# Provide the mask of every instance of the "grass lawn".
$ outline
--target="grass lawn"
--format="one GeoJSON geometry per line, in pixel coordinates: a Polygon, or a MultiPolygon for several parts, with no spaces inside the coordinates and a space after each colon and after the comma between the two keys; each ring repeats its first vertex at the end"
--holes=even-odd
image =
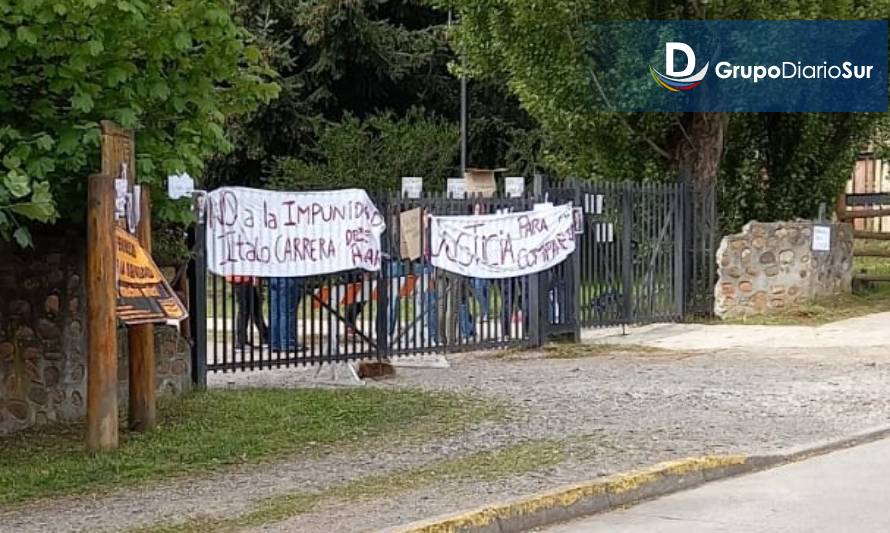
{"type": "Polygon", "coordinates": [[[262,501],[251,511],[234,517],[217,519],[207,518],[161,524],[135,529],[133,533],[196,533],[206,531],[232,531],[277,523],[301,514],[317,510],[323,505],[338,502],[353,502],[382,497],[391,497],[418,489],[436,486],[446,482],[491,481],[536,470],[565,461],[565,454],[558,442],[542,440],[523,442],[450,459],[435,461],[419,467],[391,473],[366,477],[319,492],[300,492],[275,496],[262,501]]]}
{"type": "Polygon", "coordinates": [[[16,504],[43,497],[90,492],[178,476],[202,474],[225,466],[276,459],[288,454],[321,452],[337,446],[350,446],[386,434],[388,445],[394,445],[397,433],[401,439],[460,431],[471,424],[500,413],[500,407],[462,396],[418,391],[398,391],[364,388],[343,390],[263,390],[211,391],[162,401],[159,405],[159,428],[147,434],[122,433],[120,449],[109,453],[93,454],[83,448],[83,425],[55,426],[0,438],[0,505],[16,504]]]}

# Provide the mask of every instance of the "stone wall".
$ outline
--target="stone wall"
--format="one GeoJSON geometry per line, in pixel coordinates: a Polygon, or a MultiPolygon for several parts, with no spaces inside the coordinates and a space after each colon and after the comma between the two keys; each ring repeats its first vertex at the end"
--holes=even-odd
{"type": "MultiPolygon", "coordinates": [[[[35,236],[35,249],[22,250],[13,245],[0,243],[0,436],[32,426],[59,421],[72,421],[85,417],[86,383],[85,305],[83,279],[85,264],[83,230],[35,236]]],[[[156,327],[157,387],[163,393],[179,393],[190,387],[190,366],[189,345],[173,327],[156,327]]],[[[121,382],[121,401],[125,402],[127,395],[127,368],[126,345],[122,330],[119,334],[119,374],[121,382]]]]}
{"type": "Polygon", "coordinates": [[[760,314],[796,308],[816,298],[851,292],[853,236],[850,224],[831,224],[831,252],[817,252],[812,250],[814,223],[807,221],[766,223],[752,222],[743,227],[742,233],[725,237],[717,253],[719,279],[715,291],[715,311],[718,316],[728,318],[760,314]]]}

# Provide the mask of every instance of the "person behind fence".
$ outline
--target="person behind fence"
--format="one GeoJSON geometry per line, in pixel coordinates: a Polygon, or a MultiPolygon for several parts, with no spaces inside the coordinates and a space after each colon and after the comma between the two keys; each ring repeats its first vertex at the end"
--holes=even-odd
{"type": "Polygon", "coordinates": [[[297,324],[296,309],[303,297],[303,281],[298,278],[276,277],[270,279],[269,285],[270,289],[270,333],[271,339],[270,346],[273,351],[301,351],[305,348],[297,342],[296,334],[297,324]]]}
{"type": "MultiPolygon", "coordinates": [[[[490,280],[482,278],[472,278],[472,286],[473,294],[478,302],[479,306],[480,317],[483,322],[489,320],[490,306],[490,280]]],[[[474,207],[474,215],[484,215],[486,211],[485,205],[478,203],[474,207]]]]}
{"type": "Polygon", "coordinates": [[[260,288],[260,279],[255,277],[239,276],[228,276],[227,280],[232,286],[236,302],[235,333],[235,342],[234,346],[236,350],[242,349],[247,345],[253,345],[254,339],[252,332],[248,333],[248,327],[251,322],[258,329],[260,337],[260,343],[268,343],[269,333],[263,318],[261,293],[260,288]]]}

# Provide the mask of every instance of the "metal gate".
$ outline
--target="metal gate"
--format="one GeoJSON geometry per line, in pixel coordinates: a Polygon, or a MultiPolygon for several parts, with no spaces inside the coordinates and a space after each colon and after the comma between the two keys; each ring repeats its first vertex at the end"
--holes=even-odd
{"type": "Polygon", "coordinates": [[[426,221],[428,215],[455,215],[531,210],[535,202],[532,198],[498,198],[455,200],[433,195],[420,199],[407,199],[392,195],[376,195],[375,202],[388,223],[382,239],[383,263],[380,272],[351,271],[328,275],[296,278],[224,278],[207,272],[203,253],[204,227],[199,227],[195,236],[199,249],[192,278],[196,286],[193,316],[205,322],[194,326],[205,338],[196,338],[196,361],[196,377],[208,372],[252,370],[347,361],[520,346],[531,343],[529,303],[531,275],[501,280],[474,279],[434,269],[430,262],[426,221]],[[420,257],[406,257],[401,241],[403,216],[418,216],[420,228],[420,257]]]}
{"type": "Polygon", "coordinates": [[[654,184],[619,183],[584,183],[575,181],[570,188],[553,191],[556,199],[574,198],[575,205],[583,210],[584,232],[581,236],[575,261],[576,277],[567,279],[565,283],[578,288],[569,296],[577,299],[575,315],[583,328],[679,321],[691,313],[707,313],[711,307],[714,278],[714,245],[716,230],[713,188],[697,189],[682,183],[654,184]]]}
{"type": "Polygon", "coordinates": [[[380,272],[355,271],[301,278],[226,279],[206,272],[203,224],[195,228],[196,256],[190,272],[192,329],[195,345],[193,366],[197,383],[204,384],[207,372],[238,371],[540,344],[551,337],[568,334],[577,339],[581,328],[680,320],[691,310],[708,307],[712,292],[715,230],[713,188],[705,194],[681,184],[588,183],[572,181],[566,187],[545,189],[538,197],[454,200],[433,194],[419,200],[378,193],[374,200],[388,225],[382,239],[383,263],[380,272]],[[428,215],[457,215],[531,210],[541,200],[557,204],[572,203],[583,211],[583,232],[576,244],[576,254],[547,272],[503,280],[474,279],[434,269],[430,263],[426,222],[428,215]],[[407,257],[401,239],[404,216],[419,217],[421,256],[407,257]]]}

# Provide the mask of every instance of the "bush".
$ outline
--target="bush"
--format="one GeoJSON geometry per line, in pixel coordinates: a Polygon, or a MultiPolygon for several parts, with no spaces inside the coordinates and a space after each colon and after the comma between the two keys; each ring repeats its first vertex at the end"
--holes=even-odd
{"type": "Polygon", "coordinates": [[[371,190],[399,188],[402,176],[421,176],[426,178],[424,185],[426,190],[444,190],[445,178],[458,175],[457,161],[459,156],[459,129],[457,125],[439,118],[425,116],[421,109],[413,109],[403,118],[397,119],[390,113],[373,116],[363,121],[349,115],[340,122],[323,126],[308,157],[300,158],[288,157],[277,159],[270,172],[270,186],[279,189],[304,190],[309,189],[355,187],[371,190]]]}

